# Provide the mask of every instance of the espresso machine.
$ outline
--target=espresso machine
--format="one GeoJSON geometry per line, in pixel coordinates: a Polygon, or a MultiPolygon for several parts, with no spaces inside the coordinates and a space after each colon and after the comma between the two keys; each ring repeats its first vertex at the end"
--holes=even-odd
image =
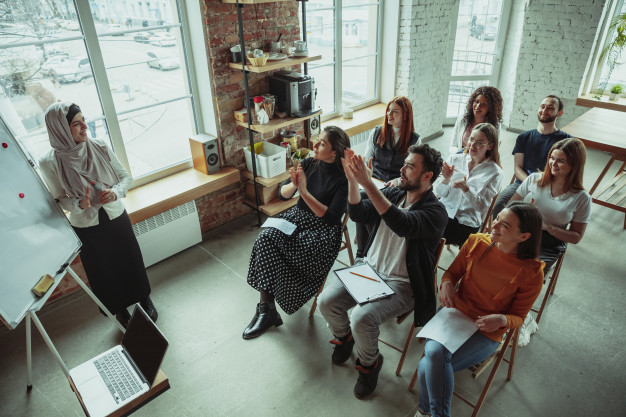
{"type": "Polygon", "coordinates": [[[278,111],[287,113],[288,117],[305,117],[319,110],[315,105],[315,100],[317,92],[314,80],[311,76],[301,74],[297,72],[282,70],[284,71],[278,71],[268,76],[270,94],[277,96],[277,100],[276,107],[278,111]]]}

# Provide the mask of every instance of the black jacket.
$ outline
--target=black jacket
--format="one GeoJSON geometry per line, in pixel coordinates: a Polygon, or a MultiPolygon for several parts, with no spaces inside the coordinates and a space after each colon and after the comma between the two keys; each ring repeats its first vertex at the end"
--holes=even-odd
{"type": "Polygon", "coordinates": [[[382,218],[390,229],[399,236],[405,238],[407,246],[406,259],[407,269],[415,301],[414,314],[414,323],[416,327],[424,326],[436,312],[436,302],[434,284],[435,253],[448,220],[447,212],[444,206],[436,197],[431,189],[417,202],[412,205],[406,213],[402,211],[396,206],[404,197],[406,192],[394,187],[387,187],[382,191],[385,196],[393,205],[382,217],[378,213],[370,199],[364,200],[355,205],[349,204],[349,214],[352,221],[373,225],[373,229],[364,252],[367,253],[377,232],[382,218]]]}

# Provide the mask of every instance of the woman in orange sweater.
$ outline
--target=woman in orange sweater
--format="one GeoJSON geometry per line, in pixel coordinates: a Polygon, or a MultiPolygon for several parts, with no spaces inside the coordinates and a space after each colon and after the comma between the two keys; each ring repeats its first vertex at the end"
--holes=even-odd
{"type": "Polygon", "coordinates": [[[417,416],[449,416],[454,384],[454,372],[467,368],[482,361],[494,352],[507,329],[520,327],[541,290],[543,282],[543,263],[537,259],[540,243],[542,220],[540,213],[534,206],[527,203],[513,202],[500,212],[492,228],[491,235],[481,234],[470,235],[452,264],[443,276],[439,298],[442,307],[456,308],[475,321],[478,330],[453,354],[438,342],[428,339],[425,346],[425,355],[420,361],[418,368],[420,388],[420,401],[417,416]],[[464,276],[457,290],[457,285],[464,276]]]}

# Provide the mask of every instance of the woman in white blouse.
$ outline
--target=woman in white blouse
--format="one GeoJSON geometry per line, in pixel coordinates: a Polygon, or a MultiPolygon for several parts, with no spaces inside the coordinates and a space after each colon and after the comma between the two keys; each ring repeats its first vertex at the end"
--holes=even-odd
{"type": "Polygon", "coordinates": [[[592,198],[584,188],[582,183],[583,173],[586,157],[585,145],[578,138],[568,138],[555,143],[552,147],[543,173],[534,173],[527,177],[517,190],[510,201],[521,200],[532,203],[538,208],[543,218],[541,249],[538,257],[546,263],[545,272],[556,262],[561,253],[565,251],[567,243],[577,244],[582,238],[590,219],[592,198]]]}
{"type": "Polygon", "coordinates": [[[51,105],[46,111],[45,119],[52,150],[38,161],[41,173],[52,195],[63,209],[68,212],[71,225],[82,243],[80,256],[92,291],[125,328],[131,318],[127,308],[138,301],[154,322],[159,315],[149,296],[151,290],[140,249],[132,229],[129,217],[121,200],[126,194],[132,179],[111,150],[104,141],[89,138],[87,134],[88,128],[80,108],[76,104],[59,102],[51,105]]]}
{"type": "Polygon", "coordinates": [[[498,131],[494,126],[488,123],[480,123],[472,129],[467,145],[463,153],[450,155],[442,167],[442,180],[436,185],[435,190],[447,210],[449,219],[444,234],[447,243],[461,246],[467,239],[469,235],[477,232],[484,218],[493,199],[499,192],[503,176],[498,149],[498,131]]]}

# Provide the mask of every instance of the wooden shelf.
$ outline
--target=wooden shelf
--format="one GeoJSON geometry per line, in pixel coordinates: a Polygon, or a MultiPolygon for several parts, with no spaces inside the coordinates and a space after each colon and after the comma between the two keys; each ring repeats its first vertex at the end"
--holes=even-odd
{"type": "MultiPolygon", "coordinates": [[[[322,111],[320,110],[316,112],[304,117],[294,118],[287,118],[283,119],[275,118],[269,121],[269,123],[264,125],[258,124],[254,124],[250,125],[250,129],[257,132],[263,133],[267,133],[289,125],[304,121],[322,113],[322,111]]],[[[236,124],[242,127],[248,128],[248,123],[237,121],[236,120],[236,124]]]]}
{"type": "MultiPolygon", "coordinates": [[[[282,182],[289,178],[289,172],[285,170],[285,172],[274,177],[268,178],[257,176],[256,181],[257,183],[263,185],[261,186],[268,187],[273,186],[282,182]]],[[[244,170],[240,173],[244,176],[243,177],[248,179],[252,181],[254,177],[252,172],[248,170],[244,170]]]]}
{"type": "Polygon", "coordinates": [[[383,103],[379,103],[359,110],[354,111],[352,119],[345,119],[341,116],[324,121],[322,125],[334,125],[343,129],[349,136],[353,136],[359,133],[364,132],[377,126],[383,124],[384,121],[387,104],[383,103]]]}
{"type": "MultiPolygon", "coordinates": [[[[273,216],[282,212],[292,207],[296,204],[299,199],[299,197],[295,198],[292,198],[286,201],[278,199],[273,200],[269,203],[264,205],[259,205],[259,211],[260,211],[269,216],[273,216]]],[[[244,198],[244,203],[251,207],[256,209],[256,205],[255,202],[244,198]]]]}
{"type": "Polygon", "coordinates": [[[608,100],[608,96],[602,95],[600,100],[594,99],[592,94],[578,97],[576,101],[576,105],[593,108],[595,107],[618,111],[626,112],[626,98],[621,98],[621,97],[616,100],[608,100]]]}
{"type": "MultiPolygon", "coordinates": [[[[240,5],[241,4],[254,4],[273,3],[280,2],[293,1],[297,1],[295,0],[239,0],[240,5]]],[[[222,3],[232,4],[236,4],[236,0],[222,0],[222,3]]]]}
{"type": "MultiPolygon", "coordinates": [[[[317,56],[297,57],[288,57],[282,60],[274,61],[267,61],[265,65],[261,66],[256,66],[246,65],[245,68],[246,71],[257,73],[262,73],[280,69],[308,62],[319,60],[321,59],[321,55],[315,55],[317,56]]],[[[228,63],[230,67],[235,69],[242,70],[242,63],[232,63],[228,63]]]]}

